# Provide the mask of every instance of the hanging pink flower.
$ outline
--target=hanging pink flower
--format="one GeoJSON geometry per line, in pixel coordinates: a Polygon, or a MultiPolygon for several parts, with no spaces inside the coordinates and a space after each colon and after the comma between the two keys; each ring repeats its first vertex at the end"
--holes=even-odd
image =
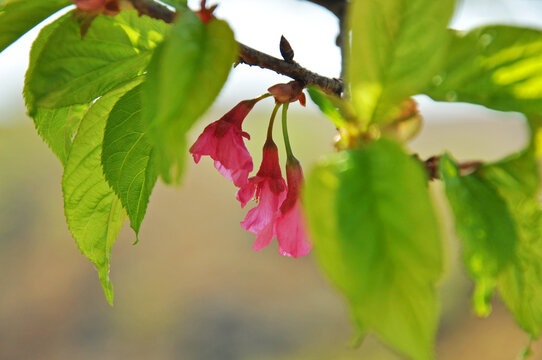
{"type": "MultiPolygon", "coordinates": [[[[259,233],[271,221],[286,197],[286,184],[283,178],[279,164],[278,149],[272,139],[268,139],[265,144],[263,150],[263,157],[261,167],[256,175],[248,180],[247,184],[240,188],[237,197],[243,207],[250,201],[255,193],[255,197],[259,204],[249,211],[241,224],[244,229],[255,234],[259,233]]],[[[257,241],[254,245],[254,250],[260,250],[267,245],[261,247],[257,241]]]]}
{"type": "Polygon", "coordinates": [[[247,183],[249,174],[253,169],[253,164],[252,159],[244,143],[243,137],[250,139],[249,134],[242,131],[241,127],[245,118],[259,99],[243,100],[221,118],[207,126],[189,150],[193,157],[195,162],[198,163],[203,155],[209,155],[214,161],[215,168],[225,177],[233,182],[235,186],[241,187],[247,183]]]}
{"type": "Polygon", "coordinates": [[[300,192],[303,181],[303,176],[301,167],[298,161],[293,158],[287,161],[286,170],[288,185],[288,189],[286,197],[279,210],[273,216],[268,225],[259,232],[253,248],[262,248],[267,246],[275,236],[277,237],[280,254],[297,258],[298,257],[307,255],[310,251],[312,246],[308,234],[307,227],[300,198],[300,192]]]}

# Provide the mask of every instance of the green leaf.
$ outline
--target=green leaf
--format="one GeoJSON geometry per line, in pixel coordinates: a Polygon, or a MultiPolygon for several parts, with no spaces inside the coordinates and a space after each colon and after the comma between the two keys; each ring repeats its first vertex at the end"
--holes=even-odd
{"type": "Polygon", "coordinates": [[[426,93],[437,101],[455,101],[468,102],[483,105],[496,110],[507,111],[519,111],[525,113],[540,113],[540,103],[542,99],[542,31],[539,30],[498,25],[479,28],[466,33],[449,31],[450,44],[448,49],[447,60],[442,69],[434,79],[434,86],[426,93]]]}
{"type": "Polygon", "coordinates": [[[440,233],[427,188],[427,174],[416,160],[405,153],[399,145],[391,140],[381,139],[360,149],[345,151],[328,157],[312,171],[307,181],[304,198],[315,249],[321,264],[331,280],[346,297],[351,307],[351,311],[360,332],[373,331],[385,342],[404,354],[416,359],[431,359],[438,320],[438,306],[435,285],[441,275],[442,266],[440,233]]]}
{"type": "MultiPolygon", "coordinates": [[[[77,105],[56,109],[50,109],[40,108],[32,110],[32,106],[33,102],[32,95],[25,91],[24,96],[30,113],[32,113],[35,126],[39,134],[64,165],[66,161],[71,148],[72,140],[87,107],[84,105],[77,105]]],[[[64,15],[60,20],[52,23],[43,28],[34,42],[31,49],[30,62],[27,72],[27,78],[31,78],[36,65],[36,62],[40,54],[51,35],[64,18],[66,18],[71,15],[64,15]]]]}
{"type": "Polygon", "coordinates": [[[121,201],[129,216],[131,225],[137,236],[140,226],[145,214],[149,198],[158,176],[154,163],[151,146],[148,141],[148,135],[146,125],[141,114],[142,108],[141,85],[127,93],[118,101],[109,115],[105,131],[102,156],[102,161],[105,177],[121,201]]]}
{"type": "Polygon", "coordinates": [[[186,9],[187,7],[187,1],[185,0],[163,0],[161,1],[168,5],[169,5],[177,9],[186,9]]]}
{"type": "Polygon", "coordinates": [[[474,280],[476,286],[473,298],[474,308],[479,315],[486,316],[491,313],[491,299],[497,279],[504,269],[514,261],[514,254],[517,241],[518,241],[514,221],[506,204],[493,185],[475,173],[461,177],[458,166],[454,163],[448,155],[442,155],[440,162],[441,177],[444,183],[445,191],[455,217],[457,233],[463,242],[463,252],[466,265],[474,280]]]}
{"type": "Polygon", "coordinates": [[[447,38],[446,29],[454,10],[455,0],[389,0],[385,1],[375,0],[356,0],[350,2],[349,17],[349,26],[352,30],[351,37],[351,49],[348,60],[347,77],[351,89],[351,97],[360,119],[366,125],[371,122],[384,123],[391,121],[397,114],[399,104],[409,96],[424,92],[434,74],[439,70],[444,59],[447,38]]]}
{"type": "Polygon", "coordinates": [[[99,99],[91,106],[81,122],[65,167],[62,182],[65,212],[68,226],[81,252],[96,266],[107,299],[112,305],[113,299],[113,289],[109,276],[111,252],[113,244],[120,230],[126,219],[126,213],[122,206],[120,201],[108,184],[103,174],[101,163],[102,143],[107,118],[113,107],[120,97],[132,88],[137,85],[138,81],[132,81],[114,89],[99,99]]]}
{"type": "Polygon", "coordinates": [[[539,338],[542,328],[542,213],[537,197],[539,181],[538,169],[533,149],[529,148],[522,153],[511,156],[497,163],[485,166],[480,170],[480,174],[495,186],[507,204],[514,219],[519,237],[512,266],[508,267],[500,276],[498,280],[498,289],[503,300],[514,316],[519,325],[533,337],[539,338]]]}
{"type": "Polygon", "coordinates": [[[71,0],[6,0],[0,2],[0,53],[8,46],[39,23],[59,10],[71,4],[71,0]]]}
{"type": "Polygon", "coordinates": [[[42,138],[49,146],[53,152],[59,159],[64,166],[72,147],[73,138],[78,127],[88,106],[84,105],[75,105],[73,106],[56,109],[45,109],[41,108],[37,110],[34,116],[34,123],[39,134],[42,138]]]}
{"type": "Polygon", "coordinates": [[[344,118],[341,114],[339,110],[333,103],[330,99],[329,96],[324,93],[315,86],[311,86],[307,88],[307,90],[313,102],[319,107],[320,111],[330,119],[331,119],[335,126],[339,128],[344,126],[346,122],[344,118]]]}
{"type": "Polygon", "coordinates": [[[164,22],[146,17],[139,17],[135,11],[124,11],[115,17],[107,16],[98,16],[82,39],[79,25],[76,18],[70,16],[62,18],[37,56],[33,71],[27,74],[25,93],[29,94],[31,111],[34,107],[55,108],[78,104],[87,104],[120,83],[134,78],[143,73],[157,44],[161,41],[168,27],[164,22]]]}
{"type": "Polygon", "coordinates": [[[238,46],[228,25],[223,21],[215,19],[205,24],[192,11],[180,14],[170,34],[156,51],[149,66],[147,79],[144,84],[143,96],[144,100],[143,116],[150,128],[150,139],[157,153],[159,171],[165,181],[179,180],[185,157],[185,134],[213,102],[225,82],[238,53],[238,46]]]}
{"type": "Polygon", "coordinates": [[[536,197],[539,191],[540,179],[538,171],[538,164],[535,155],[535,150],[532,143],[525,150],[508,156],[501,160],[496,162],[485,165],[477,172],[482,176],[495,185],[505,200],[513,195],[520,195],[528,197],[536,197]]]}

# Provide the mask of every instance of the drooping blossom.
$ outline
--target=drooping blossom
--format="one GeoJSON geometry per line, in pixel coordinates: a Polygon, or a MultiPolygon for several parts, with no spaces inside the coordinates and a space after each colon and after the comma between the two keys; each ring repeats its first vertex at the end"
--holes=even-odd
{"type": "Polygon", "coordinates": [[[249,174],[253,169],[253,164],[252,159],[244,143],[243,137],[250,139],[249,134],[242,131],[242,124],[245,118],[259,99],[243,100],[221,118],[207,126],[189,150],[193,157],[195,162],[198,163],[203,155],[209,155],[214,161],[215,168],[225,177],[233,182],[235,186],[241,187],[247,183],[249,174]]]}
{"type": "Polygon", "coordinates": [[[288,103],[292,102],[299,101],[302,106],[306,106],[306,98],[304,93],[302,92],[303,88],[303,84],[298,81],[292,81],[285,84],[278,84],[271,86],[268,90],[275,98],[276,102],[281,103],[288,103]]]}
{"type": "MultiPolygon", "coordinates": [[[[238,192],[237,197],[243,207],[251,200],[255,192],[255,198],[258,202],[258,205],[249,211],[241,225],[246,230],[252,233],[257,234],[270,223],[282,204],[286,197],[286,183],[282,176],[279,162],[278,149],[272,139],[268,138],[264,146],[262,163],[256,176],[250,178],[246,184],[238,192]]],[[[267,245],[256,241],[253,246],[255,250],[260,250],[267,245]]]]}
{"type": "Polygon", "coordinates": [[[305,256],[310,252],[312,245],[308,234],[306,222],[300,198],[300,193],[303,182],[303,175],[301,167],[298,161],[294,159],[289,159],[286,166],[287,182],[288,188],[286,197],[280,208],[274,215],[268,225],[259,232],[256,241],[255,246],[262,248],[268,245],[275,236],[279,244],[279,252],[283,255],[295,257],[305,256]]]}

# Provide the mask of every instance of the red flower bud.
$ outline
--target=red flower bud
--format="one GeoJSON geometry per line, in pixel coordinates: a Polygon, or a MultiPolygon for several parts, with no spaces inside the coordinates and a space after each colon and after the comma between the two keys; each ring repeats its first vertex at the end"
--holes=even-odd
{"type": "Polygon", "coordinates": [[[299,100],[301,105],[305,107],[306,99],[304,93],[302,92],[303,88],[303,84],[299,81],[292,81],[286,84],[278,84],[271,86],[268,90],[275,98],[276,102],[281,103],[295,102],[295,101],[299,100]]]}

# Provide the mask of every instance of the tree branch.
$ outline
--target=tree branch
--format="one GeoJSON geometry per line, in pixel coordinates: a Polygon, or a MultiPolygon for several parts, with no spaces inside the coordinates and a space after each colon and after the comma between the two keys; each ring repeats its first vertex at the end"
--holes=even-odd
{"type": "Polygon", "coordinates": [[[167,7],[152,0],[129,0],[130,2],[139,13],[149,16],[149,17],[162,20],[167,23],[171,23],[174,21],[176,13],[169,10],[167,7]]]}
{"type": "Polygon", "coordinates": [[[266,54],[240,43],[240,49],[239,62],[252,66],[257,66],[275,71],[280,74],[285,75],[295,80],[301,81],[306,86],[311,85],[315,85],[319,87],[324,91],[328,93],[333,93],[337,95],[341,95],[343,88],[343,84],[342,80],[334,78],[329,78],[319,75],[304,68],[294,61],[290,62],[285,61],[266,54]]]}
{"type": "MultiPolygon", "coordinates": [[[[440,179],[439,165],[440,161],[440,156],[436,155],[438,156],[433,156],[422,162],[426,169],[428,173],[430,180],[440,179]]],[[[484,164],[480,161],[465,161],[458,163],[459,171],[460,175],[468,175],[474,172],[484,164]]]]}
{"type": "MultiPolygon", "coordinates": [[[[243,44],[239,43],[240,52],[238,62],[271,70],[301,82],[306,86],[315,85],[319,87],[325,92],[340,95],[343,90],[343,81],[335,78],[329,78],[319,75],[304,68],[294,61],[289,62],[274,57],[256,50],[243,44]]],[[[160,19],[168,23],[173,23],[176,14],[163,5],[152,0],[129,0],[137,11],[153,18],[160,19]]]]}

